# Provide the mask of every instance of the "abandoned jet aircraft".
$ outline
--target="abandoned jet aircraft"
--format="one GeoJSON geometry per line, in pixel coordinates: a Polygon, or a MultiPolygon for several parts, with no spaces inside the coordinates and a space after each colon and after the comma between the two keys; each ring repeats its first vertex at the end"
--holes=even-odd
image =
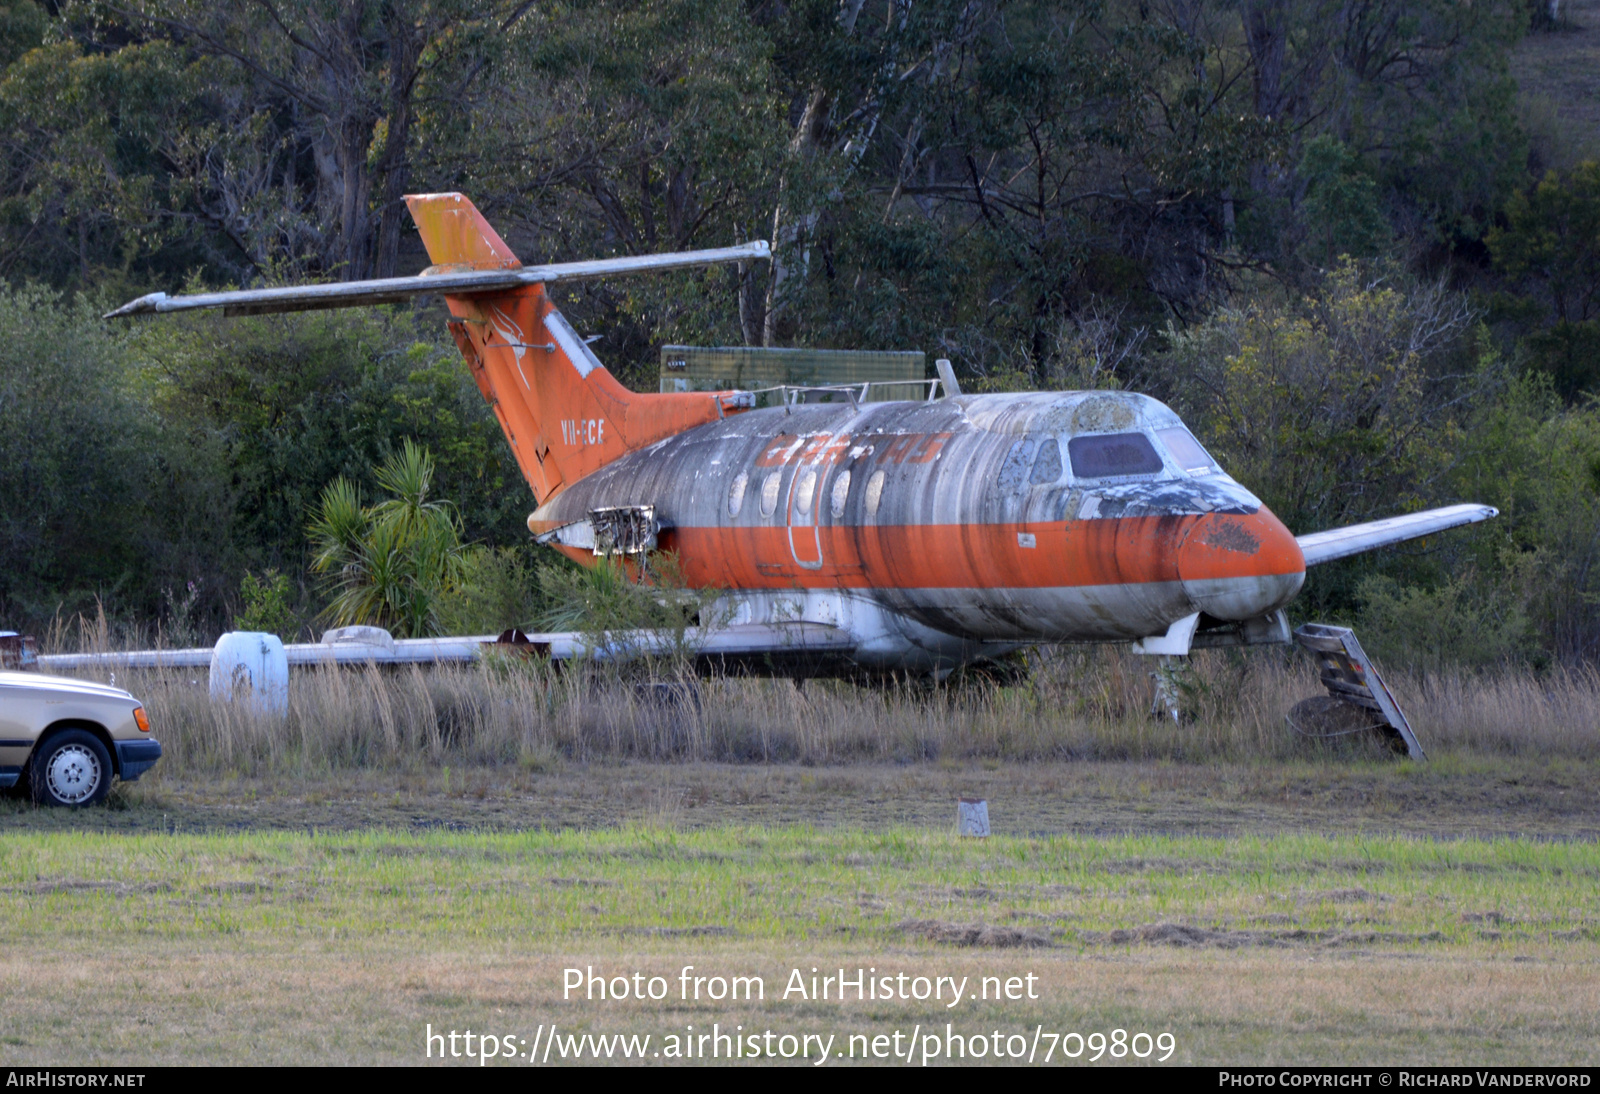
{"type": "Polygon", "coordinates": [[[528,525],[537,538],[578,561],[671,549],[690,585],[725,590],[717,626],[703,634],[703,652],[785,671],[940,671],[1037,643],[1129,641],[1142,653],[1182,655],[1196,646],[1288,642],[1285,607],[1302,588],[1306,567],[1495,516],[1490,506],[1458,505],[1297,537],[1210,457],[1171,409],[1146,396],[1109,391],[962,395],[946,362],[916,400],[872,401],[864,389],[782,390],[768,408],[750,390],[635,394],[616,381],[550,300],[543,286],[565,280],[765,258],[765,242],[723,249],[526,268],[465,196],[448,192],[406,199],[434,265],[418,277],[173,297],[145,295],[110,314],[120,316],[220,307],[238,315],[390,302],[421,294],[442,294],[451,314],[449,327],[536,497],[528,525]]]}

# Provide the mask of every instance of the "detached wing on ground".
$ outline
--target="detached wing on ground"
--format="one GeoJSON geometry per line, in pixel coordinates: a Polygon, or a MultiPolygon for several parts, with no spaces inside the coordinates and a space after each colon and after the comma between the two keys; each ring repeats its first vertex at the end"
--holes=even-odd
{"type": "MultiPolygon", "coordinates": [[[[288,666],[316,666],[378,664],[417,664],[479,660],[487,650],[531,649],[557,660],[584,659],[627,661],[646,656],[682,655],[734,665],[759,667],[767,663],[806,665],[849,654],[859,644],[856,637],[843,628],[817,622],[797,621],[771,624],[740,624],[708,629],[691,627],[682,632],[646,630],[611,632],[603,637],[575,632],[463,636],[395,640],[388,632],[374,627],[356,627],[330,632],[322,642],[286,644],[282,646],[288,666]]],[[[38,667],[47,672],[72,671],[95,667],[128,668],[197,668],[213,665],[214,648],[198,648],[39,655],[38,667]]]]}
{"type": "Polygon", "coordinates": [[[1297,537],[1307,567],[1331,561],[1464,525],[1490,519],[1498,515],[1498,510],[1489,506],[1474,504],[1460,504],[1297,537]]]}

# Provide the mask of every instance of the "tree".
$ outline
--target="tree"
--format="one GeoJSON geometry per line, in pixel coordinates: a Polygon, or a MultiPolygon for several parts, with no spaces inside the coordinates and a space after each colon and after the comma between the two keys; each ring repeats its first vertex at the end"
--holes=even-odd
{"type": "Polygon", "coordinates": [[[113,611],[131,604],[153,612],[156,605],[151,586],[166,558],[152,521],[151,493],[160,487],[159,439],[128,368],[125,350],[90,310],[43,289],[0,290],[0,538],[0,609],[14,624],[46,619],[63,600],[69,612],[100,595],[113,611]]]}
{"type": "Polygon", "coordinates": [[[175,260],[229,261],[219,248],[183,247],[190,223],[180,184],[161,151],[174,127],[191,120],[202,73],[194,73],[171,43],[160,41],[131,45],[112,54],[87,50],[71,39],[29,50],[7,67],[0,82],[0,220],[0,271],[12,277],[41,277],[59,285],[93,286],[110,273],[149,274],[144,261],[177,243],[175,260]]]}
{"type": "Polygon", "coordinates": [[[383,627],[409,638],[438,633],[438,602],[460,581],[463,550],[460,525],[452,506],[429,497],[434,465],[427,451],[409,441],[374,474],[378,481],[392,496],[372,506],[362,506],[358,488],[343,476],[324,490],[320,510],[306,529],[315,551],[311,566],[332,598],[322,617],[336,626],[363,624],[383,627]]]}
{"type": "Polygon", "coordinates": [[[1505,589],[1518,597],[1545,654],[1568,664],[1595,663],[1600,657],[1600,408],[1593,403],[1565,408],[1546,377],[1532,372],[1517,378],[1495,399],[1478,407],[1469,422],[1451,478],[1459,495],[1494,505],[1502,512],[1471,545],[1473,562],[1485,587],[1505,589]]]}
{"type": "Polygon", "coordinates": [[[238,95],[205,134],[234,150],[233,131],[247,134],[248,154],[241,158],[207,153],[197,142],[185,167],[199,203],[245,244],[258,270],[279,254],[301,265],[301,271],[352,279],[395,275],[406,208],[401,199],[414,178],[417,117],[463,91],[482,72],[482,51],[534,7],[524,0],[359,0],[349,4],[325,0],[249,3],[242,0],[107,0],[102,8],[138,33],[163,37],[231,69],[238,95]]]}
{"type": "MultiPolygon", "coordinates": [[[[1451,501],[1448,474],[1457,459],[1463,420],[1498,379],[1494,355],[1463,338],[1472,328],[1473,311],[1439,283],[1414,285],[1370,272],[1349,261],[1336,268],[1312,297],[1275,301],[1268,297],[1223,310],[1188,333],[1173,333],[1166,361],[1173,403],[1231,474],[1253,489],[1295,533],[1312,532],[1451,501]]],[[[1348,606],[1350,568],[1319,568],[1310,604],[1348,606]]]]}
{"type": "Polygon", "coordinates": [[[1306,143],[1299,172],[1306,185],[1304,211],[1308,232],[1302,251],[1317,265],[1330,269],[1340,257],[1373,258],[1389,240],[1389,227],[1381,209],[1377,185],[1340,140],[1326,133],[1306,143]]]}
{"type": "MultiPolygon", "coordinates": [[[[768,39],[739,0],[653,0],[649,3],[590,0],[556,8],[535,8],[506,35],[482,73],[452,111],[431,111],[422,126],[422,140],[437,155],[439,176],[468,191],[526,262],[710,246],[768,236],[783,103],[773,88],[768,39]]],[[[664,341],[723,343],[745,340],[740,324],[738,274],[722,270],[561,288],[559,301],[578,324],[607,331],[601,354],[625,378],[654,385],[655,350],[664,341]]],[[[761,264],[749,265],[742,298],[751,300],[761,264]]]]}
{"type": "Polygon", "coordinates": [[[1557,391],[1569,404],[1579,401],[1585,392],[1600,390],[1600,163],[1585,160],[1564,176],[1551,171],[1530,191],[1515,193],[1505,207],[1505,224],[1491,229],[1486,240],[1496,263],[1508,275],[1538,292],[1553,323],[1532,333],[1526,342],[1536,368],[1550,375],[1557,391]]]}
{"type": "Polygon", "coordinates": [[[234,588],[247,568],[298,572],[306,563],[305,520],[328,483],[341,475],[369,491],[378,486],[372,472],[411,439],[432,453],[435,489],[455,499],[466,537],[502,545],[526,535],[523,521],[534,502],[495,420],[445,334],[401,309],[382,308],[234,318],[211,314],[171,317],[135,326],[129,337],[130,353],[166,435],[186,438],[206,455],[207,477],[221,495],[214,587],[234,588]]]}
{"type": "Polygon", "coordinates": [[[1581,323],[1600,316],[1600,162],[1589,160],[1578,165],[1565,176],[1550,171],[1530,192],[1518,192],[1505,204],[1506,225],[1489,230],[1487,241],[1495,260],[1511,277],[1531,279],[1543,289],[1555,320],[1567,323],[1581,323]]]}

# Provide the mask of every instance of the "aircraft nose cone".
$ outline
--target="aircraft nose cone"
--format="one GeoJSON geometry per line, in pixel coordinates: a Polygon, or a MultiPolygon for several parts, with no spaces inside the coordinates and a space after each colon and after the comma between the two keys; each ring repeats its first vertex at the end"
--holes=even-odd
{"type": "Polygon", "coordinates": [[[1191,527],[1178,553],[1178,571],[1185,593],[1197,609],[1221,620],[1243,620],[1258,617],[1285,606],[1299,591],[1305,576],[1304,556],[1294,536],[1265,506],[1252,514],[1209,513],[1200,517],[1191,527]]]}

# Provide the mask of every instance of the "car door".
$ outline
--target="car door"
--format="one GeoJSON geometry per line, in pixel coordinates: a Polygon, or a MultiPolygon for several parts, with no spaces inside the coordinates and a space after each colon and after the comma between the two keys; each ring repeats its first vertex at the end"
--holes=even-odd
{"type": "Polygon", "coordinates": [[[33,725],[38,708],[35,689],[17,685],[9,680],[10,673],[0,672],[0,776],[13,775],[19,772],[34,743],[33,725]]]}

